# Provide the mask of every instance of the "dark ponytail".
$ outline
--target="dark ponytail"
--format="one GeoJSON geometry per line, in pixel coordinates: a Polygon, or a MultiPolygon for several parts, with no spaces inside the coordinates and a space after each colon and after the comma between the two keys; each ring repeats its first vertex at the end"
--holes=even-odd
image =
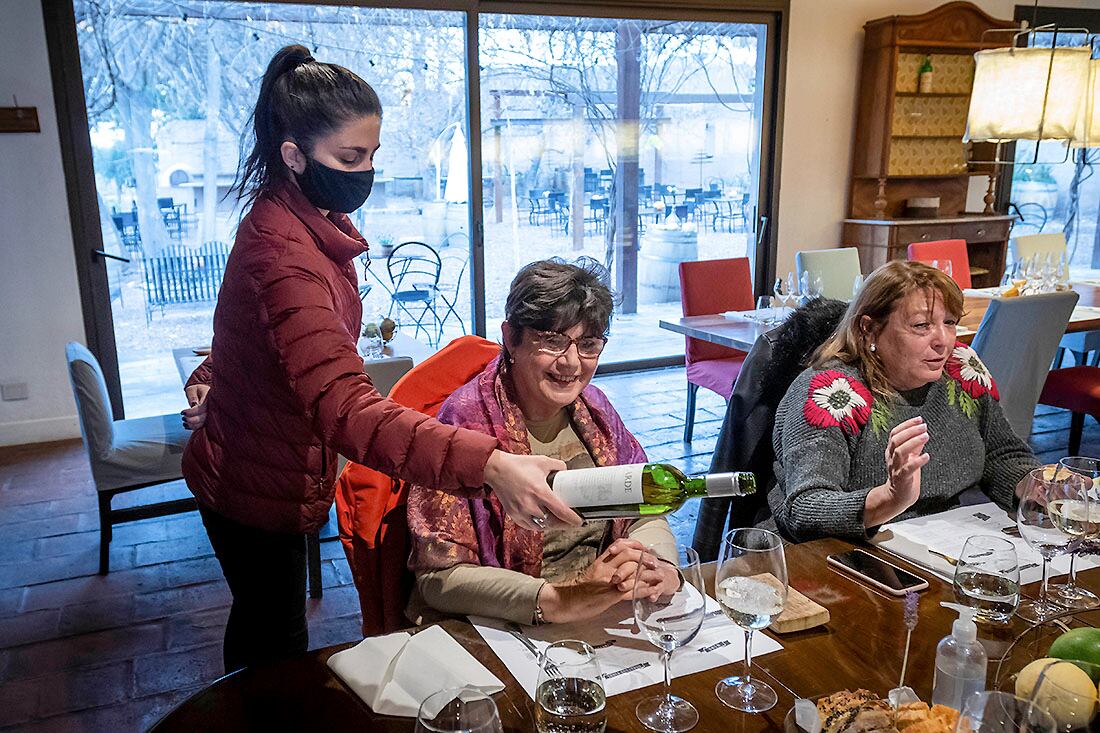
{"type": "Polygon", "coordinates": [[[280,148],[284,141],[293,141],[307,154],[311,153],[315,140],[331,133],[347,122],[365,116],[382,116],[382,106],[374,89],[356,74],[339,65],[317,62],[304,46],[292,45],[283,48],[274,55],[263,77],[259,94],[250,122],[250,128],[242,138],[242,156],[252,142],[251,150],[240,166],[230,193],[235,191],[247,208],[261,194],[286,176],[280,148]]]}

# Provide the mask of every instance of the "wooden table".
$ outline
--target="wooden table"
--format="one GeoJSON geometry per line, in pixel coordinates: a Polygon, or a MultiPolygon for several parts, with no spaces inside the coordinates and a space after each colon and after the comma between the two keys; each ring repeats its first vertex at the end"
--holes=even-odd
{"type": "MultiPolygon", "coordinates": [[[[383,350],[382,358],[403,357],[410,357],[415,365],[426,359],[435,352],[432,348],[418,341],[405,333],[398,331],[383,350]]],[[[171,350],[182,382],[186,383],[192,373],[206,357],[202,355],[196,355],[194,348],[185,347],[171,350]]]]}
{"type": "MultiPolygon", "coordinates": [[[[719,314],[685,317],[675,320],[659,320],[660,327],[693,338],[748,352],[759,336],[775,327],[734,318],[728,318],[719,314]]],[[[965,312],[960,324],[974,331],[978,328],[989,305],[990,298],[966,296],[964,306],[965,312]]],[[[1080,294],[1079,306],[1100,306],[1100,287],[1075,282],[1072,287],[1080,294]]],[[[1071,322],[1066,329],[1066,333],[1074,333],[1100,330],[1100,318],[1091,320],[1071,322]]],[[[970,343],[974,336],[974,332],[958,336],[961,342],[970,343]]]]}
{"type": "MultiPolygon", "coordinates": [[[[786,547],[791,586],[830,609],[833,618],[827,626],[777,637],[784,649],[757,659],[753,669],[779,693],[779,703],[765,714],[749,715],[725,707],[714,695],[714,686],[721,678],[744,669],[740,662],[673,680],[673,692],[690,700],[700,711],[701,721],[694,731],[721,733],[782,731],[784,718],[797,695],[808,697],[861,686],[883,694],[897,684],[905,637],[902,602],[843,575],[826,564],[826,556],[852,547],[845,541],[830,539],[786,547]]],[[[276,729],[292,730],[412,731],[414,720],[374,715],[325,665],[327,658],[350,643],[321,649],[268,667],[234,673],[216,682],[181,705],[153,729],[160,732],[276,729]]],[[[926,701],[930,696],[936,644],[949,630],[955,614],[939,606],[940,601],[954,600],[951,586],[920,570],[913,570],[929,580],[930,588],[921,594],[919,623],[913,637],[907,681],[926,701]]],[[[533,731],[531,703],[527,695],[470,624],[453,619],[442,625],[508,687],[495,697],[506,731],[520,733],[533,731]]],[[[633,712],[637,702],[662,690],[658,684],[608,699],[608,732],[644,731],[633,712]]],[[[993,683],[997,658],[1025,625],[1015,620],[1013,625],[992,634],[985,625],[979,632],[990,651],[989,683],[993,683]]],[[[1100,569],[1079,574],[1079,582],[1095,591],[1100,590],[1100,569]]],[[[708,584],[712,585],[714,565],[710,563],[708,584]]]]}

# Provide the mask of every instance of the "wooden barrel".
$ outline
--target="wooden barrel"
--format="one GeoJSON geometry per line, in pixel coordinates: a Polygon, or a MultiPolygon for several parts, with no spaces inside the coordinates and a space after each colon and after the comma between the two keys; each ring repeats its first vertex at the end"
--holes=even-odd
{"type": "Polygon", "coordinates": [[[680,287],[678,266],[680,262],[697,260],[697,242],[698,234],[696,228],[678,229],[667,229],[663,227],[655,226],[649,228],[643,240],[639,255],[639,282],[638,299],[640,303],[660,303],[680,301],[680,287]]]}

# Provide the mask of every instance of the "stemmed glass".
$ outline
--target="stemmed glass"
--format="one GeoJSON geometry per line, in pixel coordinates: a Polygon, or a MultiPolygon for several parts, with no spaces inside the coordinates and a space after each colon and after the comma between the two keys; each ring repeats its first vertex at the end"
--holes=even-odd
{"type": "Polygon", "coordinates": [[[584,641],[562,640],[549,645],[540,656],[535,698],[536,729],[543,733],[551,733],[564,730],[574,730],[599,733],[605,729],[607,716],[605,691],[601,671],[594,648],[584,641]]]}
{"type": "Polygon", "coordinates": [[[974,693],[965,701],[957,727],[958,733],[1054,733],[1056,726],[1054,718],[1048,713],[1037,706],[1033,701],[1019,697],[1007,692],[992,691],[974,693]]]}
{"type": "Polygon", "coordinates": [[[502,733],[502,727],[497,708],[492,698],[478,690],[471,688],[449,688],[433,694],[422,702],[418,711],[415,733],[502,733]]]}
{"type": "Polygon", "coordinates": [[[773,304],[772,298],[766,294],[758,297],[756,303],[757,317],[762,325],[772,325],[778,322],[773,304]]]}
{"type": "MultiPolygon", "coordinates": [[[[1100,505],[1096,504],[1100,496],[1100,459],[1078,456],[1062,458],[1058,463],[1061,467],[1084,477],[1089,485],[1087,493],[1090,513],[1086,538],[1095,538],[1100,532],[1100,505]]],[[[1050,589],[1058,604],[1074,610],[1087,610],[1100,606],[1100,597],[1088,590],[1077,585],[1075,561],[1078,553],[1074,550],[1070,551],[1070,569],[1066,583],[1052,584],[1050,589]]]]}
{"type": "Polygon", "coordinates": [[[862,273],[858,273],[853,279],[852,298],[855,299],[858,295],[863,286],[864,281],[864,277],[862,273]]]}
{"type": "Polygon", "coordinates": [[[813,273],[812,286],[812,293],[811,298],[817,298],[822,296],[823,292],[823,282],[821,274],[817,272],[813,273]]]}
{"type": "Polygon", "coordinates": [[[653,644],[661,650],[664,665],[665,689],[663,694],[645,699],[637,704],[636,713],[638,719],[647,729],[664,733],[678,733],[689,730],[699,722],[699,713],[691,703],[671,693],[670,659],[674,650],[687,644],[698,634],[706,615],[706,596],[698,554],[690,547],[678,547],[677,567],[682,581],[679,588],[673,592],[657,596],[651,595],[651,586],[642,581],[642,573],[636,574],[633,595],[634,619],[653,644]]]}
{"type": "Polygon", "coordinates": [[[715,689],[716,695],[727,706],[746,712],[763,712],[773,707],[778,700],[775,691],[764,682],[752,678],[752,635],[755,630],[766,628],[782,611],[788,594],[788,579],[782,540],[775,532],[755,528],[730,530],[724,537],[715,578],[716,596],[723,611],[732,621],[743,629],[745,634],[745,672],[743,676],[731,676],[718,682],[715,689]]]}
{"type": "Polygon", "coordinates": [[[776,299],[781,303],[785,313],[786,308],[789,307],[789,301],[790,297],[788,292],[784,288],[784,282],[782,278],[777,277],[773,286],[773,293],[776,299]]]}
{"type": "Polygon", "coordinates": [[[792,307],[796,307],[799,305],[799,301],[802,295],[799,289],[799,282],[793,271],[789,271],[786,277],[786,289],[788,296],[791,300],[792,307]]]}
{"type": "Polygon", "coordinates": [[[1050,466],[1035,469],[1028,473],[1017,487],[1016,492],[1020,500],[1017,512],[1017,526],[1023,539],[1043,557],[1040,599],[1021,602],[1018,614],[1026,620],[1038,623],[1047,620],[1061,611],[1061,607],[1050,600],[1048,589],[1049,562],[1055,555],[1063,553],[1070,542],[1088,532],[1088,490],[1092,485],[1082,476],[1063,469],[1059,471],[1060,466],[1050,466]]]}

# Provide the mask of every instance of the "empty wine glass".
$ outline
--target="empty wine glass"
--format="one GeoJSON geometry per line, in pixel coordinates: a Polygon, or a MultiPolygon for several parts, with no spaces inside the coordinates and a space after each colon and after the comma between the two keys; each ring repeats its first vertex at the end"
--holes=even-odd
{"type": "Polygon", "coordinates": [[[745,674],[728,677],[718,682],[715,691],[719,699],[729,707],[746,712],[763,712],[774,706],[778,699],[774,690],[764,682],[752,678],[752,635],[755,630],[766,628],[783,610],[788,592],[787,572],[782,541],[776,533],[758,528],[731,529],[724,537],[715,578],[716,597],[725,615],[745,631],[745,674]]]}
{"type": "Polygon", "coordinates": [[[774,283],[772,291],[775,298],[785,310],[789,304],[789,295],[784,288],[784,282],[781,277],[777,277],[774,283]]]}
{"type": "MultiPolygon", "coordinates": [[[[1068,470],[1084,477],[1089,484],[1087,495],[1090,513],[1089,530],[1085,537],[1091,539],[1100,534],[1100,506],[1096,503],[1100,495],[1100,459],[1079,456],[1062,458],[1058,464],[1068,470]]],[[[1067,582],[1058,584],[1051,584],[1050,590],[1058,604],[1074,610],[1085,610],[1097,607],[1100,603],[1100,599],[1096,594],[1076,584],[1076,562],[1077,552],[1075,547],[1070,553],[1070,567],[1067,582]]]]}
{"type": "Polygon", "coordinates": [[[757,317],[759,322],[765,325],[771,325],[777,322],[774,311],[772,298],[767,295],[757,297],[756,304],[757,317]]]}
{"type": "Polygon", "coordinates": [[[1069,264],[1067,260],[1067,256],[1064,251],[1059,258],[1057,273],[1058,284],[1062,290],[1067,289],[1069,285],[1070,277],[1069,264]]]}
{"type": "Polygon", "coordinates": [[[811,272],[805,270],[799,275],[800,289],[803,300],[806,301],[812,298],[811,292],[812,288],[811,272]]]}
{"type": "Polygon", "coordinates": [[[976,609],[977,620],[998,624],[1007,623],[1016,611],[1020,600],[1020,573],[1016,550],[1011,541],[1001,537],[977,535],[968,538],[956,563],[953,580],[954,593],[957,603],[976,609]]]}
{"type": "Polygon", "coordinates": [[[786,277],[786,290],[791,301],[791,306],[797,308],[801,297],[801,292],[799,289],[799,280],[793,271],[789,271],[786,277]]]}
{"type": "Polygon", "coordinates": [[[706,615],[706,596],[698,554],[690,547],[678,547],[677,567],[682,581],[678,589],[658,596],[651,595],[653,587],[644,581],[641,573],[636,574],[633,596],[634,619],[653,644],[661,650],[664,666],[665,688],[663,694],[642,700],[636,707],[637,718],[647,729],[664,733],[677,733],[691,729],[699,722],[699,713],[691,703],[671,693],[670,659],[674,650],[687,644],[698,634],[706,615]]]}
{"type": "Polygon", "coordinates": [[[853,299],[858,296],[859,293],[863,286],[864,281],[864,277],[861,272],[854,277],[852,291],[852,295],[853,299]]]}
{"type": "Polygon", "coordinates": [[[950,259],[946,259],[941,261],[941,265],[940,269],[949,277],[953,277],[953,264],[950,259]]]}
{"type": "Polygon", "coordinates": [[[1037,623],[1045,621],[1063,610],[1049,598],[1048,580],[1049,562],[1055,555],[1063,553],[1072,540],[1082,537],[1089,530],[1087,494],[1091,484],[1080,475],[1055,466],[1048,466],[1031,470],[1017,486],[1016,493],[1020,500],[1017,512],[1017,526],[1023,539],[1042,556],[1042,581],[1039,599],[1021,601],[1018,613],[1023,619],[1037,623]]]}
{"type": "Polygon", "coordinates": [[[449,688],[433,694],[424,700],[419,707],[415,729],[416,733],[502,733],[502,727],[497,708],[491,697],[474,688],[449,688]]]}
{"type": "Polygon", "coordinates": [[[606,696],[602,681],[602,674],[594,648],[584,641],[564,640],[550,644],[540,656],[535,698],[536,729],[542,733],[559,733],[563,731],[583,731],[587,733],[602,733],[607,725],[606,696]]]}
{"type": "Polygon", "coordinates": [[[1054,733],[1056,726],[1053,717],[1030,700],[1022,698],[1007,692],[992,691],[974,693],[964,703],[956,730],[960,733],[1054,733]]]}
{"type": "Polygon", "coordinates": [[[812,290],[812,298],[817,298],[822,296],[824,287],[822,277],[820,273],[817,272],[813,273],[812,290]]]}
{"type": "Polygon", "coordinates": [[[1016,267],[1014,264],[1012,267],[1006,266],[999,285],[998,295],[1000,295],[1014,286],[1014,275],[1016,267]]]}

